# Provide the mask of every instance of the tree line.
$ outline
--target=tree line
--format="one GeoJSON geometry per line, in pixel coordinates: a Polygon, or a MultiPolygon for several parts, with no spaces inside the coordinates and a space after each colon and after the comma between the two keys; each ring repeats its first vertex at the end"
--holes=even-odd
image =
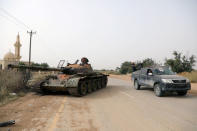
{"type": "MultiPolygon", "coordinates": [[[[31,66],[36,66],[40,67],[47,68],[49,67],[48,63],[32,63],[31,66]]],[[[19,62],[19,65],[25,65],[25,63],[21,62],[19,62]]]]}
{"type": "MultiPolygon", "coordinates": [[[[192,71],[194,66],[195,66],[196,61],[196,57],[193,55],[189,56],[183,55],[181,52],[175,51],[174,50],[173,55],[175,57],[168,59],[167,57],[165,60],[164,65],[167,66],[171,67],[172,71],[179,73],[184,72],[190,72],[192,71]]],[[[147,67],[148,67],[156,65],[162,65],[160,64],[159,64],[151,58],[147,58],[141,61],[133,62],[126,61],[121,64],[121,66],[116,68],[116,71],[122,74],[132,73],[133,72],[142,68],[147,67]]]]}

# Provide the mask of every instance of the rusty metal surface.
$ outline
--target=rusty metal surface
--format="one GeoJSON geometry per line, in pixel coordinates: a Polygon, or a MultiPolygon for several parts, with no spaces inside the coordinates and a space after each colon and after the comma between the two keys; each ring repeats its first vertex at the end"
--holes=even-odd
{"type": "MultiPolygon", "coordinates": [[[[9,65],[9,68],[16,68],[21,70],[30,69],[28,70],[39,71],[55,71],[60,73],[53,75],[49,75],[40,85],[40,88],[45,90],[44,91],[48,90],[55,91],[67,91],[67,89],[72,89],[71,93],[72,95],[73,91],[75,94],[76,95],[80,94],[80,91],[78,92],[76,91],[80,90],[80,82],[81,83],[85,84],[87,87],[88,89],[88,83],[92,85],[92,84],[95,85],[94,82],[99,85],[103,85],[106,86],[107,78],[107,75],[100,73],[94,72],[91,66],[92,65],[88,63],[89,61],[87,58],[83,57],[80,64],[76,64],[79,62],[77,61],[73,64],[67,64],[67,66],[66,67],[56,68],[47,68],[36,66],[15,65],[9,65]],[[102,84],[104,79],[104,82],[105,80],[104,84],[102,84]],[[74,87],[76,89],[74,90],[73,89],[74,87]],[[78,94],[75,93],[77,92],[78,94]]],[[[85,92],[81,93],[84,94],[84,93],[85,92]]]]}

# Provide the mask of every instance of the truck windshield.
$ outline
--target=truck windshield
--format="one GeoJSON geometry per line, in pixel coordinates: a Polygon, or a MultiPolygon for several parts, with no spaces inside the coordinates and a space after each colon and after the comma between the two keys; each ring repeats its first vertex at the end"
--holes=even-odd
{"type": "Polygon", "coordinates": [[[166,67],[164,68],[163,66],[162,68],[158,68],[154,70],[154,73],[157,75],[174,75],[175,73],[168,68],[166,67]]]}

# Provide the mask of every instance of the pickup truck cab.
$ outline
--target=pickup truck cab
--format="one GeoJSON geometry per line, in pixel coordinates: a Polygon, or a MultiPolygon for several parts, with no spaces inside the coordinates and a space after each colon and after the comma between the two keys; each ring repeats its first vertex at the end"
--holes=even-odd
{"type": "Polygon", "coordinates": [[[181,76],[175,75],[177,74],[173,72],[168,68],[170,67],[162,66],[158,66],[160,67],[143,68],[140,70],[136,71],[132,73],[132,80],[134,83],[134,88],[137,90],[139,90],[141,86],[145,86],[149,87],[154,88],[155,95],[161,97],[159,96],[163,96],[165,92],[177,92],[179,96],[180,95],[182,96],[187,94],[187,91],[191,89],[191,85],[189,80],[186,78],[181,76]]]}

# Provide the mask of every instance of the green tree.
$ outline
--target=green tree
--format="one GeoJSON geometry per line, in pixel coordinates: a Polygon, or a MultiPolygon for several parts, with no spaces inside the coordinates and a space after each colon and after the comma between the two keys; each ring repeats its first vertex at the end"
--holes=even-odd
{"type": "Polygon", "coordinates": [[[120,72],[120,67],[116,67],[115,71],[118,72],[120,72]]]}
{"type": "Polygon", "coordinates": [[[48,68],[50,66],[46,63],[41,63],[40,66],[46,68],[48,68]]]}
{"type": "Polygon", "coordinates": [[[32,66],[38,66],[46,68],[50,66],[46,63],[40,63],[42,64],[37,63],[33,63],[32,66]]]}
{"type": "Polygon", "coordinates": [[[150,58],[147,58],[143,60],[142,63],[143,68],[144,67],[148,67],[152,66],[156,64],[157,63],[153,62],[155,61],[150,58]]]}
{"type": "Polygon", "coordinates": [[[144,67],[147,67],[152,66],[156,64],[155,61],[154,62],[151,58],[147,58],[141,61],[138,61],[134,63],[133,63],[127,61],[122,63],[120,68],[119,71],[121,74],[125,74],[135,72],[133,71],[138,70],[144,67]]]}
{"type": "Polygon", "coordinates": [[[25,63],[23,62],[19,62],[19,65],[25,65],[25,63]]]}
{"type": "Polygon", "coordinates": [[[40,64],[38,63],[32,63],[32,66],[40,66],[40,64]]]}
{"type": "Polygon", "coordinates": [[[173,52],[174,58],[170,59],[165,59],[165,65],[170,66],[174,72],[180,73],[181,72],[191,72],[193,70],[193,66],[195,66],[195,61],[196,63],[195,57],[196,56],[192,55],[189,57],[184,56],[186,55],[182,55],[182,53],[175,51],[173,52]]]}
{"type": "Polygon", "coordinates": [[[125,74],[133,72],[132,71],[132,67],[131,62],[125,61],[127,62],[122,63],[119,71],[120,71],[121,74],[125,74]]]}

